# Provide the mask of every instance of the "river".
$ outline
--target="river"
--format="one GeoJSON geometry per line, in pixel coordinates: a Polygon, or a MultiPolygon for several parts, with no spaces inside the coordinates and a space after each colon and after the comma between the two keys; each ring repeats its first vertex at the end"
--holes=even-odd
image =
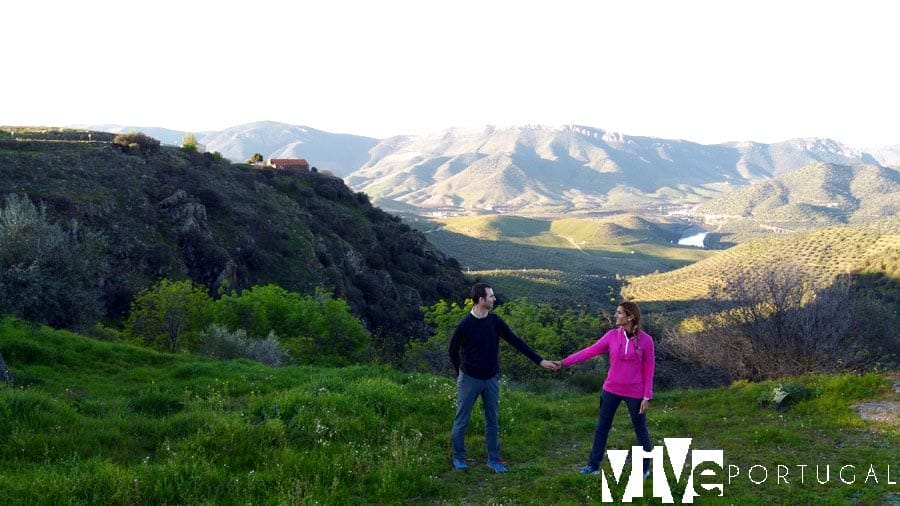
{"type": "Polygon", "coordinates": [[[709,232],[703,230],[693,229],[688,229],[678,241],[678,245],[683,245],[704,248],[705,246],[705,239],[709,232]]]}

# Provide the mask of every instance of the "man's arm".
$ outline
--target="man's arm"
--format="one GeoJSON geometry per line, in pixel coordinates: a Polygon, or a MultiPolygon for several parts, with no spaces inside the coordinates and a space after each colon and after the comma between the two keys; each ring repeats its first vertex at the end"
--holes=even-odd
{"type": "Polygon", "coordinates": [[[460,359],[459,347],[461,343],[463,322],[460,321],[453,333],[448,346],[448,354],[458,376],[459,373],[461,360],[460,359]]]}
{"type": "Polygon", "coordinates": [[[545,360],[530,347],[525,341],[518,337],[500,317],[492,314],[496,318],[497,330],[501,338],[502,338],[535,363],[543,366],[549,368],[547,365],[544,365],[545,360]]]}

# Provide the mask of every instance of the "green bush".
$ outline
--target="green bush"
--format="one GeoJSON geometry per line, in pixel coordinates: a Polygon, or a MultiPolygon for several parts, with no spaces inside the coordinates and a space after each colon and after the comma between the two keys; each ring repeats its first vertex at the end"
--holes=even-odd
{"type": "Polygon", "coordinates": [[[216,324],[211,324],[200,336],[198,352],[207,356],[221,360],[240,358],[247,358],[269,366],[280,366],[288,360],[288,354],[281,345],[274,331],[270,331],[268,336],[263,339],[257,339],[249,338],[245,330],[241,328],[231,332],[223,326],[216,324]]]}
{"type": "Polygon", "coordinates": [[[4,208],[0,209],[0,313],[10,314],[37,323],[43,323],[60,328],[75,328],[96,322],[101,315],[100,292],[101,277],[105,264],[105,240],[102,235],[84,229],[75,221],[65,228],[48,220],[45,206],[36,207],[26,196],[7,195],[4,208]]]}
{"type": "Polygon", "coordinates": [[[125,334],[133,342],[161,350],[174,351],[181,349],[191,350],[195,347],[200,331],[207,325],[209,307],[211,299],[204,288],[196,286],[189,280],[174,282],[165,279],[139,294],[133,303],[131,310],[125,325],[125,334]]]}
{"type": "MultiPolygon", "coordinates": [[[[503,303],[495,308],[495,313],[506,321],[512,331],[544,358],[550,360],[560,359],[594,342],[600,335],[601,325],[599,315],[582,314],[572,309],[561,311],[548,304],[535,304],[523,298],[503,303]]],[[[406,367],[412,370],[453,375],[448,353],[449,342],[458,322],[471,310],[472,304],[469,299],[464,306],[443,300],[423,309],[425,321],[433,328],[433,336],[424,341],[414,341],[409,344],[405,358],[406,367]]],[[[501,369],[505,378],[520,382],[524,382],[547,377],[546,372],[505,342],[500,342],[501,369]]],[[[575,383],[580,388],[597,383],[586,378],[564,371],[555,376],[575,383]]],[[[604,365],[606,361],[598,360],[579,368],[580,373],[593,375],[598,368],[604,365]]],[[[597,371],[601,384],[605,371],[605,366],[603,371],[597,371]]]]}
{"type": "Polygon", "coordinates": [[[351,314],[349,305],[343,300],[334,298],[320,291],[313,296],[302,296],[297,293],[288,291],[276,285],[255,286],[238,294],[225,295],[215,302],[212,309],[213,321],[232,331],[245,329],[249,337],[262,340],[267,338],[271,332],[278,336],[283,346],[294,359],[302,363],[313,363],[323,365],[343,365],[370,361],[372,356],[370,338],[361,321],[351,314]]]}

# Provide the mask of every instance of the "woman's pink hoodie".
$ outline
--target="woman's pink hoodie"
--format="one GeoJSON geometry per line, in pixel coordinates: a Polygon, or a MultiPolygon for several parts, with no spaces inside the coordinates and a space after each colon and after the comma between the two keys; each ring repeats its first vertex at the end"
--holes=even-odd
{"type": "Polygon", "coordinates": [[[640,329],[635,340],[628,340],[623,328],[619,327],[609,331],[593,344],[563,359],[563,365],[567,367],[587,360],[603,353],[609,353],[610,367],[602,389],[611,393],[630,398],[652,398],[655,363],[654,342],[650,335],[640,329]]]}

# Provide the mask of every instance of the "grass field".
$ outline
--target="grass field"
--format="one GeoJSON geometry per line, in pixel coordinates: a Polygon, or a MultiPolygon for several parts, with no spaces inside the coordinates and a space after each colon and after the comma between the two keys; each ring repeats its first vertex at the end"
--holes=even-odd
{"type": "MultiPolygon", "coordinates": [[[[495,476],[484,464],[483,421],[477,409],[468,434],[470,471],[454,472],[449,463],[449,430],[454,408],[455,386],[451,378],[402,372],[383,366],[359,366],[337,369],[296,366],[272,369],[247,360],[216,362],[190,355],[169,355],[6,320],[0,322],[0,351],[17,379],[12,385],[0,385],[0,498],[7,504],[586,504],[601,501],[601,477],[576,474],[586,458],[595,422],[598,396],[545,385],[540,389],[503,383],[500,410],[502,451],[511,473],[495,476]]],[[[786,378],[778,382],[737,384],[719,389],[658,392],[647,415],[654,445],[662,446],[665,438],[690,438],[692,449],[722,450],[724,461],[711,481],[722,484],[722,497],[697,497],[696,504],[895,504],[900,501],[897,421],[869,422],[856,415],[853,406],[862,401],[898,403],[900,398],[883,376],[872,374],[786,378]],[[769,402],[782,382],[803,395],[788,409],[777,409],[769,402]]],[[[628,449],[634,440],[626,412],[620,410],[610,438],[609,449],[628,449]]],[[[684,482],[683,470],[665,455],[667,480],[684,482]]],[[[650,487],[661,475],[646,482],[639,504],[657,504],[650,487]]],[[[612,486],[614,498],[623,493],[621,486],[612,486]]]]}

